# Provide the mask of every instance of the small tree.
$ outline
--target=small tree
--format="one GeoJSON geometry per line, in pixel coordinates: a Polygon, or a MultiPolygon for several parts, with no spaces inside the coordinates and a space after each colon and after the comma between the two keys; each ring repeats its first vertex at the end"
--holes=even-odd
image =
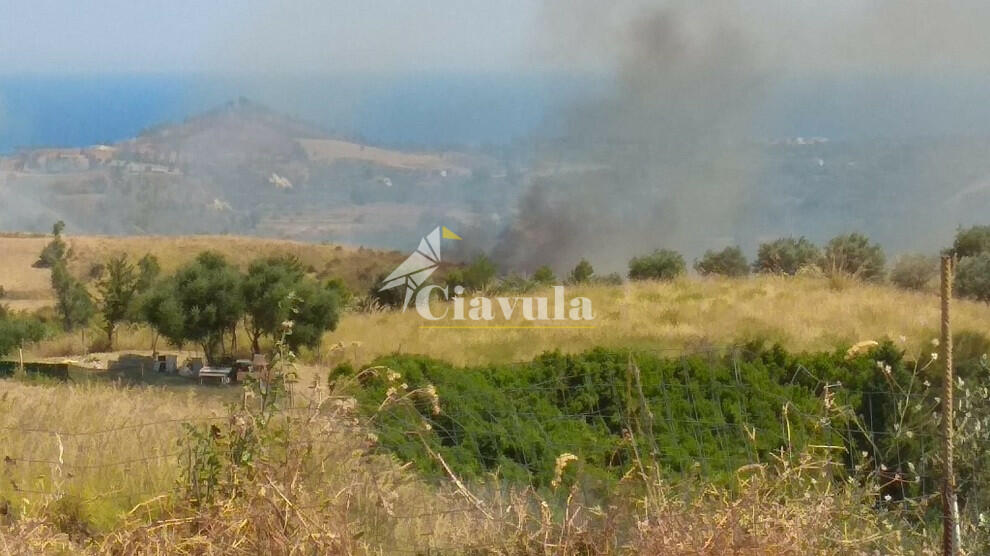
{"type": "Polygon", "coordinates": [[[38,259],[33,266],[37,268],[52,268],[59,262],[66,260],[68,253],[68,248],[61,236],[65,226],[61,220],[54,224],[52,233],[53,238],[43,249],[38,259]]]}
{"type": "Polygon", "coordinates": [[[70,274],[64,261],[59,261],[52,267],[51,282],[56,295],[56,312],[62,321],[63,326],[66,331],[72,331],[88,323],[94,314],[95,310],[92,300],[84,285],[70,274]]]}
{"type": "Polygon", "coordinates": [[[531,279],[536,283],[544,286],[553,284],[557,282],[557,279],[552,269],[548,265],[543,265],[534,272],[531,279]]]}
{"type": "Polygon", "coordinates": [[[990,303],[990,253],[986,252],[963,258],[958,262],[955,274],[955,289],[958,296],[990,303]]]}
{"type": "Polygon", "coordinates": [[[591,280],[594,275],[594,269],[590,262],[582,258],[570,273],[568,281],[573,284],[578,284],[585,283],[591,280]]]}
{"type": "Polygon", "coordinates": [[[938,262],[935,257],[922,254],[909,254],[899,257],[890,273],[890,279],[892,283],[901,288],[913,290],[924,290],[938,274],[938,262]]]}
{"type": "Polygon", "coordinates": [[[444,284],[451,290],[458,285],[464,287],[468,291],[480,291],[494,284],[496,273],[496,269],[494,264],[485,254],[480,254],[467,266],[453,269],[448,271],[444,279],[444,284]]]}
{"type": "Polygon", "coordinates": [[[964,229],[960,228],[957,231],[952,250],[956,257],[962,258],[975,256],[982,253],[990,251],[990,226],[974,226],[964,229]]]}
{"type": "Polygon", "coordinates": [[[827,272],[840,273],[871,281],[881,281],[884,276],[885,256],[879,244],[870,242],[869,238],[859,233],[853,233],[835,237],[827,244],[824,254],[823,267],[827,272]]]}
{"type": "Polygon", "coordinates": [[[149,325],[153,332],[151,349],[153,353],[157,353],[157,344],[159,336],[163,336],[176,346],[181,346],[184,342],[184,319],[181,307],[175,293],[174,284],[169,280],[161,280],[154,283],[145,290],[137,302],[138,318],[149,325]]]}
{"type": "Polygon", "coordinates": [[[161,271],[160,263],[155,255],[146,254],[138,261],[137,268],[138,275],[136,287],[139,292],[144,292],[150,289],[159,276],[161,271]]]}
{"type": "Polygon", "coordinates": [[[757,258],[753,265],[753,272],[775,274],[795,275],[802,267],[816,263],[820,257],[820,251],[816,246],[804,237],[797,238],[785,237],[761,244],[758,250],[757,258]]]}
{"type": "Polygon", "coordinates": [[[742,251],[739,247],[728,247],[718,252],[710,250],[706,251],[702,258],[694,263],[694,267],[697,272],[702,275],[718,275],[732,277],[746,276],[749,272],[749,265],[742,251]]]}
{"type": "Polygon", "coordinates": [[[99,304],[99,309],[102,316],[110,350],[112,351],[114,335],[118,325],[125,320],[133,316],[134,302],[137,294],[138,276],[133,265],[127,261],[126,255],[121,254],[110,259],[105,266],[105,274],[97,284],[97,289],[100,295],[99,304]]]}
{"type": "Polygon", "coordinates": [[[496,268],[493,262],[484,254],[479,254],[463,271],[463,281],[462,285],[470,291],[479,291],[485,289],[493,283],[496,275],[496,268]]]}
{"type": "Polygon", "coordinates": [[[260,338],[265,335],[273,337],[282,330],[282,324],[290,319],[289,297],[297,290],[304,277],[304,272],[301,264],[296,257],[271,257],[251,262],[242,284],[243,294],[245,302],[245,327],[249,335],[254,353],[261,353],[260,338]]]}
{"type": "Polygon", "coordinates": [[[304,346],[313,349],[319,346],[326,332],[335,330],[339,321],[340,311],[340,300],[338,290],[331,284],[322,285],[309,278],[300,281],[293,296],[298,300],[289,319],[292,323],[291,332],[286,336],[285,340],[289,347],[295,351],[304,346]]]}
{"type": "Polygon", "coordinates": [[[244,307],[240,273],[228,263],[222,255],[208,251],[199,254],[195,260],[178,271],[174,278],[175,296],[183,317],[182,340],[199,343],[208,362],[214,364],[224,348],[223,340],[226,333],[233,330],[243,315],[244,307]]]}
{"type": "Polygon", "coordinates": [[[686,269],[685,261],[681,254],[675,251],[666,249],[659,249],[648,255],[631,259],[629,263],[629,271],[628,275],[631,280],[671,280],[683,274],[686,269]]]}

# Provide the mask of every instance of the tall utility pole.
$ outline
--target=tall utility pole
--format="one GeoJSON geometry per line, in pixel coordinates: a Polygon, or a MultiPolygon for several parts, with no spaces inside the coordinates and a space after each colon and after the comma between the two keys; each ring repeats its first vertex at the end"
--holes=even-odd
{"type": "Polygon", "coordinates": [[[953,267],[953,255],[943,255],[941,261],[941,356],[944,366],[942,408],[942,425],[944,468],[944,479],[942,496],[943,514],[943,555],[948,556],[958,556],[960,543],[960,529],[954,470],[954,449],[953,436],[954,404],[953,400],[954,386],[953,352],[950,313],[950,307],[952,295],[953,267]]]}

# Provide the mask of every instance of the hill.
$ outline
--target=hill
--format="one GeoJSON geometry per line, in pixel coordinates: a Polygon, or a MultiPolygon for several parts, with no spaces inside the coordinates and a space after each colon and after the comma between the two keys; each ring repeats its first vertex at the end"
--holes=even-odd
{"type": "Polygon", "coordinates": [[[334,137],[315,126],[294,119],[242,98],[180,122],[165,122],[119,143],[71,148],[30,148],[0,159],[0,225],[4,231],[45,231],[54,220],[64,220],[70,229],[84,234],[139,235],[241,234],[308,240],[385,245],[408,233],[420,233],[418,226],[426,208],[440,214],[468,213],[463,221],[471,221],[477,210],[459,196],[477,169],[486,168],[489,176],[495,163],[485,156],[440,152],[409,152],[369,145],[346,137],[334,137]],[[407,209],[384,220],[378,216],[399,203],[407,209]]]}
{"type": "MultiPolygon", "coordinates": [[[[112,255],[124,253],[134,262],[147,253],[158,257],[164,272],[171,272],[204,250],[218,251],[235,264],[243,268],[252,260],[259,257],[290,254],[297,257],[312,273],[320,277],[336,277],[342,279],[352,290],[365,292],[379,273],[393,269],[404,257],[402,253],[326,244],[312,244],[290,241],[230,236],[159,237],[149,236],[119,237],[94,236],[66,237],[72,253],[69,270],[79,278],[88,279],[95,265],[103,263],[112,255]]],[[[0,236],[0,258],[4,263],[0,276],[0,283],[6,291],[5,302],[15,310],[34,309],[52,304],[52,293],[49,285],[50,275],[49,270],[32,267],[44,245],[49,241],[49,237],[15,236],[0,236]]]]}

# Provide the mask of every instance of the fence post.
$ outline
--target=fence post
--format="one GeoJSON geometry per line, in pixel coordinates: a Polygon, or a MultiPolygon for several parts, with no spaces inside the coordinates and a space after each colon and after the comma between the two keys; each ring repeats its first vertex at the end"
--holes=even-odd
{"type": "Polygon", "coordinates": [[[953,353],[950,312],[950,306],[952,294],[953,266],[953,256],[943,255],[941,259],[941,356],[944,367],[942,406],[942,425],[944,468],[944,477],[942,497],[943,513],[943,552],[945,556],[956,556],[959,550],[960,538],[960,529],[954,470],[954,448],[953,433],[954,405],[953,398],[954,384],[953,353]]]}

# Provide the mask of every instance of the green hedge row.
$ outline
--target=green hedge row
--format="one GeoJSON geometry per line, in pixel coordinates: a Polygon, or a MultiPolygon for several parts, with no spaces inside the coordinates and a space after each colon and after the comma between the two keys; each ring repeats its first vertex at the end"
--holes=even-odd
{"type": "MultiPolygon", "coordinates": [[[[714,480],[728,477],[744,464],[764,462],[784,447],[797,451],[810,443],[843,446],[848,453],[886,440],[896,403],[889,378],[906,381],[910,374],[901,352],[888,342],[861,357],[847,358],[845,351],[791,355],[778,346],[748,345],[730,353],[669,357],[655,353],[597,348],[581,354],[548,353],[523,364],[456,367],[427,357],[398,355],[378,359],[379,371],[362,374],[358,402],[376,424],[380,445],[428,473],[444,472],[429,449],[442,456],[455,472],[470,478],[497,471],[504,479],[546,487],[554,478],[556,458],[563,453],[577,454],[582,478],[608,487],[632,468],[637,455],[657,454],[663,472],[671,476],[700,473],[714,480]],[[826,408],[824,392],[829,384],[835,393],[830,403],[849,407],[868,422],[866,435],[826,408]],[[414,390],[434,387],[442,410],[435,414],[429,395],[414,390]],[[404,402],[381,405],[392,388],[394,400],[408,393],[404,402]],[[887,378],[878,362],[891,369],[887,378]]],[[[349,367],[335,369],[335,375],[354,373],[349,367]]]]}

